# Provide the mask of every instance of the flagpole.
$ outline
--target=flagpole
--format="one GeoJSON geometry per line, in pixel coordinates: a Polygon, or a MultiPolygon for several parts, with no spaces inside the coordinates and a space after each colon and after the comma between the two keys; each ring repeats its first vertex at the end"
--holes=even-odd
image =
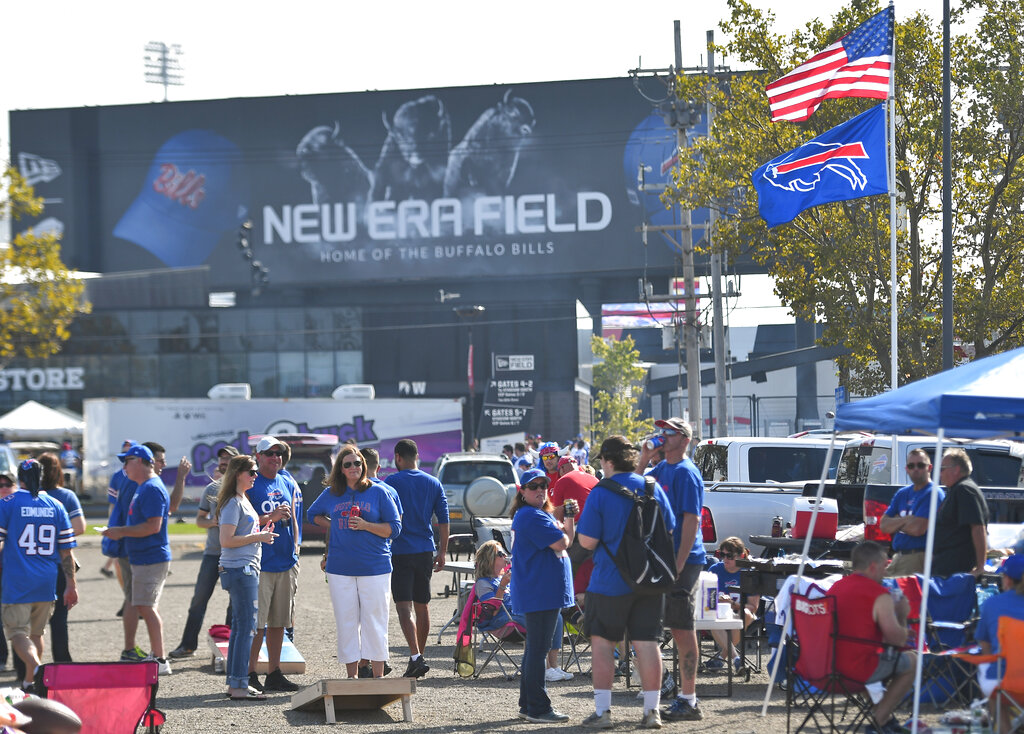
{"type": "MultiPolygon", "coordinates": [[[[889,87],[889,125],[887,129],[888,134],[889,164],[890,231],[891,279],[891,389],[896,390],[898,386],[898,329],[897,306],[898,279],[897,270],[897,236],[896,219],[897,201],[895,139],[895,88],[896,54],[895,18],[893,9],[892,48],[892,58],[889,87]]],[[[893,0],[889,0],[889,7],[893,8],[893,0]]]]}

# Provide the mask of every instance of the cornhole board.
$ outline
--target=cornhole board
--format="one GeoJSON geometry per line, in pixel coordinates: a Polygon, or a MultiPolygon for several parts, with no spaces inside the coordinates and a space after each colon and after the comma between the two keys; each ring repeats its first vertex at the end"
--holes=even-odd
{"type": "MultiPolygon", "coordinates": [[[[305,674],[306,664],[304,658],[291,641],[285,636],[282,645],[280,667],[282,674],[305,674]]],[[[228,650],[228,641],[217,639],[208,635],[208,643],[212,653],[213,672],[225,672],[225,662],[228,650]]],[[[255,671],[259,674],[269,674],[269,659],[265,640],[261,648],[255,671]]]]}
{"type": "Polygon", "coordinates": [[[404,721],[413,721],[411,698],[416,691],[416,678],[400,678],[354,679],[325,679],[304,688],[294,694],[291,699],[293,710],[317,710],[322,707],[326,715],[326,723],[331,724],[337,723],[337,714],[342,711],[382,708],[400,699],[402,704],[404,721]]]}

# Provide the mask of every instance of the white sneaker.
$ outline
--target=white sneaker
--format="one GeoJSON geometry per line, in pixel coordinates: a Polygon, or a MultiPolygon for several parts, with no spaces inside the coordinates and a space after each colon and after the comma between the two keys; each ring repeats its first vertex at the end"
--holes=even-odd
{"type": "Polygon", "coordinates": [[[561,676],[561,680],[566,681],[574,679],[574,674],[558,667],[553,670],[560,672],[561,676]]]}
{"type": "Polygon", "coordinates": [[[556,682],[564,680],[561,669],[556,667],[557,668],[546,668],[545,673],[545,682],[556,682]]]}
{"type": "Polygon", "coordinates": [[[158,666],[158,675],[171,675],[171,667],[168,660],[165,658],[154,657],[156,658],[152,658],[157,662],[158,666]]]}

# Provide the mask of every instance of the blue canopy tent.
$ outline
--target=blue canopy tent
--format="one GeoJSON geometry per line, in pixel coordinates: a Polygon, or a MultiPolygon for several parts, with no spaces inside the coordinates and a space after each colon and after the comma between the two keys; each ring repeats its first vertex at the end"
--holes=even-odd
{"type": "MultiPolygon", "coordinates": [[[[853,403],[838,406],[834,427],[833,439],[825,465],[829,466],[836,431],[864,430],[887,434],[924,434],[937,436],[936,457],[940,457],[943,438],[947,433],[958,438],[1009,437],[1024,437],[1024,347],[987,357],[915,382],[895,390],[853,403]]],[[[925,556],[926,575],[923,590],[921,618],[927,614],[929,583],[933,552],[937,494],[932,492],[925,556]]],[[[916,730],[919,712],[925,627],[921,624],[918,642],[918,661],[914,691],[913,719],[916,730]]],[[[824,471],[818,490],[818,501],[812,513],[798,573],[802,575],[825,481],[824,471]]],[[[935,461],[933,481],[938,486],[939,461],[935,461]]],[[[770,690],[761,714],[766,713],[770,690]]]]}

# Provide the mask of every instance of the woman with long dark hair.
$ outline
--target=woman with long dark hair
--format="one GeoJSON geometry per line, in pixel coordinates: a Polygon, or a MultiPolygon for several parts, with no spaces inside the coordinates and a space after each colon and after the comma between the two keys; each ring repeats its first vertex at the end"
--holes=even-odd
{"type": "Polygon", "coordinates": [[[325,570],[336,621],[338,662],[344,665],[349,678],[360,676],[359,663],[361,659],[370,661],[372,678],[381,678],[388,655],[388,624],[390,604],[391,550],[389,540],[401,533],[401,519],[395,502],[385,488],[368,480],[365,462],[356,445],[347,444],[340,450],[326,483],[328,487],[307,510],[307,519],[328,530],[327,550],[320,566],[325,570]]]}
{"type": "Polygon", "coordinates": [[[531,469],[523,473],[511,513],[513,539],[511,575],[513,608],[525,617],[526,638],[520,685],[519,717],[535,723],[555,723],[567,721],[568,716],[553,709],[545,687],[545,661],[561,609],[573,604],[571,567],[566,551],[574,537],[574,512],[567,512],[563,525],[552,514],[553,507],[547,497],[548,477],[542,469],[531,469]]]}
{"type": "Polygon", "coordinates": [[[277,534],[259,527],[259,515],[248,500],[246,493],[252,486],[258,472],[254,458],[250,454],[232,457],[222,479],[217,498],[215,517],[218,523],[221,543],[220,572],[221,586],[229,593],[232,618],[226,667],[228,695],[232,700],[265,700],[266,696],[258,691],[249,689],[249,657],[256,626],[260,565],[262,543],[272,543],[277,534]]]}

